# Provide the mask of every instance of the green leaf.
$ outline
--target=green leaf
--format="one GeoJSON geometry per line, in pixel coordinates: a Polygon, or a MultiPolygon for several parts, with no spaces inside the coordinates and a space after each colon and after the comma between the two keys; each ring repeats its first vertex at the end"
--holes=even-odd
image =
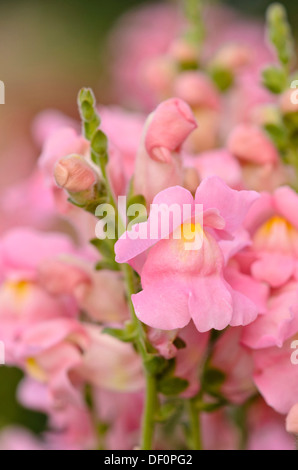
{"type": "Polygon", "coordinates": [[[167,396],[177,395],[183,392],[188,387],[189,383],[187,380],[177,377],[168,377],[161,379],[158,383],[158,388],[159,392],[167,396]]]}
{"type": "Polygon", "coordinates": [[[132,195],[132,196],[128,198],[127,204],[127,208],[128,207],[134,204],[140,204],[146,207],[146,202],[145,198],[142,194],[138,194],[136,195],[132,195]]]}
{"type": "Polygon", "coordinates": [[[226,376],[223,372],[218,369],[212,368],[207,368],[209,369],[205,370],[202,378],[202,386],[204,390],[213,395],[213,394],[217,394],[222,384],[224,383],[226,376]]]}
{"type": "Polygon", "coordinates": [[[265,124],[264,128],[267,133],[273,142],[280,152],[282,152],[286,150],[288,145],[288,136],[286,128],[282,125],[283,124],[279,125],[272,123],[267,123],[269,124],[265,124]]]}
{"type": "Polygon", "coordinates": [[[211,77],[218,89],[222,92],[224,92],[228,90],[233,86],[234,82],[234,76],[232,72],[228,69],[217,66],[215,66],[211,68],[210,72],[209,72],[211,77]]]}
{"type": "Polygon", "coordinates": [[[130,221],[130,227],[136,223],[139,223],[147,221],[148,217],[148,215],[146,205],[146,201],[143,195],[139,194],[140,195],[134,195],[129,198],[127,202],[127,219],[129,223],[130,221]]]}
{"type": "Polygon", "coordinates": [[[220,400],[212,403],[207,403],[200,401],[199,400],[196,404],[196,409],[201,412],[205,412],[210,413],[215,411],[219,409],[228,404],[228,402],[224,400],[220,400]]]}
{"type": "Polygon", "coordinates": [[[167,365],[167,363],[166,359],[161,356],[155,355],[148,355],[147,359],[146,359],[144,364],[148,372],[149,372],[154,375],[156,375],[162,373],[165,369],[167,365]]]}
{"type": "Polygon", "coordinates": [[[155,420],[159,422],[163,422],[168,421],[168,419],[172,417],[176,412],[177,408],[177,403],[166,403],[162,405],[158,411],[157,415],[155,418],[155,420]]]}
{"type": "Polygon", "coordinates": [[[95,270],[99,271],[101,270],[105,270],[120,271],[120,266],[114,260],[110,259],[103,259],[96,263],[95,268],[95,270]]]}
{"type": "Polygon", "coordinates": [[[101,253],[103,257],[109,258],[110,257],[114,258],[115,256],[114,249],[114,245],[115,244],[111,243],[111,240],[105,239],[100,239],[97,238],[90,240],[90,243],[101,253]]]}
{"type": "Polygon", "coordinates": [[[282,69],[274,66],[270,66],[266,68],[265,68],[262,73],[262,82],[265,87],[270,91],[273,93],[278,94],[282,93],[287,87],[287,77],[285,71],[282,69]]]}
{"type": "Polygon", "coordinates": [[[114,337],[123,342],[133,342],[137,336],[137,332],[135,329],[131,330],[130,328],[119,329],[115,328],[111,328],[105,327],[102,332],[109,335],[114,337]]]}
{"type": "Polygon", "coordinates": [[[293,113],[288,113],[284,115],[284,119],[283,120],[286,127],[290,133],[292,139],[295,138],[295,134],[297,134],[298,130],[298,112],[291,112],[293,113]]]}

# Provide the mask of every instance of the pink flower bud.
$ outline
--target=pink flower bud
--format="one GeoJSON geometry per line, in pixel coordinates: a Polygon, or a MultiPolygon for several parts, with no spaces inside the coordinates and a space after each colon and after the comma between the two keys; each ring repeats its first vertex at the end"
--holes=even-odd
{"type": "Polygon", "coordinates": [[[161,162],[169,162],[171,159],[170,153],[173,152],[178,151],[185,140],[188,136],[197,126],[194,116],[189,106],[179,98],[171,98],[158,106],[152,117],[148,127],[145,139],[145,147],[150,157],[154,160],[161,162]]]}
{"type": "Polygon", "coordinates": [[[298,402],[297,404],[293,406],[287,416],[286,421],[286,428],[289,433],[298,434],[298,402]]]}
{"type": "Polygon", "coordinates": [[[214,65],[235,71],[240,68],[248,64],[251,60],[252,56],[252,52],[246,46],[235,44],[227,44],[221,48],[217,53],[213,62],[214,65]]]}
{"type": "Polygon", "coordinates": [[[89,286],[91,282],[90,276],[81,268],[62,259],[55,258],[53,259],[49,259],[40,264],[38,271],[38,278],[39,284],[43,286],[51,295],[72,294],[78,286],[89,286]]]}
{"type": "Polygon", "coordinates": [[[141,143],[137,154],[134,175],[134,190],[136,194],[144,194],[148,207],[156,194],[169,186],[174,186],[183,182],[182,159],[179,153],[180,148],[188,136],[197,127],[194,116],[189,106],[181,100],[176,98],[172,98],[161,103],[153,113],[149,117],[146,122],[141,143]]]}
{"type": "Polygon", "coordinates": [[[262,130],[250,124],[240,124],[232,132],[229,137],[227,145],[229,151],[235,156],[241,160],[262,165],[268,163],[278,163],[278,152],[273,144],[262,130]]]}
{"type": "Polygon", "coordinates": [[[194,44],[183,38],[179,38],[173,42],[169,50],[169,54],[177,61],[184,63],[189,63],[198,61],[198,47],[194,44]]]}
{"type": "Polygon", "coordinates": [[[96,173],[83,157],[78,155],[70,155],[59,160],[55,166],[54,175],[57,185],[72,193],[76,193],[88,190],[96,183],[97,179],[96,173]]]}
{"type": "Polygon", "coordinates": [[[202,73],[195,71],[188,71],[179,75],[176,80],[174,86],[174,95],[185,101],[192,107],[198,108],[199,107],[210,108],[216,110],[218,110],[220,106],[220,100],[219,95],[211,81],[202,73]]]}

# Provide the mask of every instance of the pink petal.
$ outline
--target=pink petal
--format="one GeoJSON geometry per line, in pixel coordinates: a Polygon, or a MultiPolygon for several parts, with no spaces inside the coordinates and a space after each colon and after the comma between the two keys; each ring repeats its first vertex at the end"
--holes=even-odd
{"type": "Polygon", "coordinates": [[[219,330],[221,330],[228,326],[228,325],[232,319],[233,308],[232,307],[232,297],[229,291],[228,284],[218,276],[217,275],[193,279],[193,285],[192,292],[189,298],[189,310],[196,327],[201,332],[206,332],[213,328],[219,330]]]}
{"type": "Polygon", "coordinates": [[[294,190],[289,187],[280,187],[275,191],[274,196],[274,206],[279,214],[280,214],[293,225],[298,229],[298,222],[297,218],[298,208],[298,195],[294,190]]]}
{"type": "MultiPolygon", "coordinates": [[[[166,237],[176,229],[183,221],[176,223],[174,218],[170,217],[168,229],[161,234],[161,227],[160,218],[154,211],[149,214],[148,221],[143,223],[134,225],[131,231],[134,233],[138,233],[141,225],[147,238],[133,240],[129,237],[129,233],[125,232],[120,238],[115,245],[116,261],[119,263],[124,263],[134,258],[154,245],[162,236],[166,237]],[[149,233],[156,233],[158,238],[151,238],[149,233]]],[[[193,197],[189,191],[179,186],[172,187],[162,191],[154,198],[153,203],[156,207],[163,205],[167,207],[174,205],[183,213],[183,205],[188,204],[192,206],[194,205],[193,197]]]]}
{"type": "Polygon", "coordinates": [[[171,330],[184,327],[190,322],[190,316],[188,308],[188,294],[184,286],[181,281],[173,277],[174,278],[160,281],[149,286],[139,293],[131,297],[135,308],[136,314],[140,320],[151,327],[163,330],[171,330]]]}
{"type": "Polygon", "coordinates": [[[197,126],[194,116],[188,104],[178,98],[172,98],[161,103],[154,112],[152,120],[149,125],[146,136],[145,145],[147,151],[151,158],[161,161],[165,161],[165,158],[161,153],[154,150],[162,147],[174,152],[179,148],[186,138],[197,126]]]}
{"type": "Polygon", "coordinates": [[[198,188],[195,197],[195,202],[203,205],[204,210],[212,208],[217,208],[221,216],[225,219],[226,223],[225,229],[228,231],[233,232],[241,225],[250,207],[256,200],[260,196],[254,191],[239,191],[229,188],[219,177],[211,177],[202,181],[202,182],[198,188]]]}
{"type": "Polygon", "coordinates": [[[268,282],[272,287],[278,287],[284,284],[291,277],[294,272],[295,264],[294,259],[289,256],[284,255],[277,253],[263,253],[260,259],[254,262],[251,268],[252,273],[255,278],[259,280],[268,282]]]}

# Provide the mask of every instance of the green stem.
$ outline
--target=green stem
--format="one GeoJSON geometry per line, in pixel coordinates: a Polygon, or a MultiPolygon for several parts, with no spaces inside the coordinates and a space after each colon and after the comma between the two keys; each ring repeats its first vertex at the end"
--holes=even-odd
{"type": "Polygon", "coordinates": [[[157,399],[156,380],[154,376],[150,373],[146,371],[146,393],[145,404],[142,423],[141,449],[142,450],[151,450],[153,443],[154,431],[155,419],[154,419],[156,408],[157,399]]]}
{"type": "Polygon", "coordinates": [[[145,344],[145,333],[142,325],[136,316],[132,301],[131,300],[131,296],[135,291],[134,287],[133,270],[129,265],[125,264],[122,267],[126,284],[126,288],[131,316],[132,321],[138,332],[138,336],[135,342],[137,348],[143,360],[145,377],[146,379],[146,386],[145,403],[142,421],[141,450],[151,450],[153,445],[156,406],[158,401],[157,396],[156,381],[155,376],[146,370],[145,363],[147,354],[145,344]]]}
{"type": "Polygon", "coordinates": [[[190,450],[202,450],[201,434],[200,423],[200,419],[199,412],[196,407],[195,405],[195,401],[193,399],[189,399],[188,402],[189,421],[190,427],[190,431],[189,442],[190,450]]]}
{"type": "Polygon", "coordinates": [[[130,313],[131,320],[135,328],[138,333],[138,336],[135,341],[138,350],[142,357],[144,362],[147,354],[145,344],[145,332],[142,324],[138,319],[135,313],[134,307],[132,302],[131,297],[135,292],[134,279],[133,271],[131,267],[127,264],[122,264],[121,269],[123,273],[126,287],[126,293],[128,298],[128,302],[130,313]]]}
{"type": "MultiPolygon", "coordinates": [[[[146,389],[145,404],[143,418],[141,444],[142,449],[150,450],[152,447],[154,431],[156,405],[158,404],[158,397],[155,376],[146,369],[146,362],[148,355],[146,348],[146,335],[142,323],[137,319],[131,297],[136,292],[135,285],[134,272],[128,264],[124,264],[120,266],[124,276],[131,319],[137,333],[134,344],[142,358],[146,383],[146,389]]],[[[126,230],[118,210],[117,203],[114,192],[110,183],[108,175],[106,171],[106,159],[103,158],[98,161],[106,187],[108,198],[115,211],[117,229],[122,233],[126,230]]],[[[87,90],[82,90],[85,94],[82,99],[81,92],[81,101],[87,97],[89,102],[94,108],[95,104],[95,100],[91,92],[87,90]]],[[[95,110],[94,111],[95,119],[100,120],[95,110]]],[[[94,148],[95,155],[98,153],[98,148],[94,148]]],[[[88,139],[92,142],[92,138],[88,139]]]]}

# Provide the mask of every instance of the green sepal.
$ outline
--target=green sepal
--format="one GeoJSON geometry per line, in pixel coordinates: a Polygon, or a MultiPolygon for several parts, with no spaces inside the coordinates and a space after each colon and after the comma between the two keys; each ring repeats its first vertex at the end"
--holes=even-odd
{"type": "Polygon", "coordinates": [[[273,93],[278,94],[282,93],[287,87],[287,76],[284,70],[278,67],[274,66],[269,66],[262,71],[262,82],[263,86],[273,93]]]}
{"type": "Polygon", "coordinates": [[[186,390],[189,385],[189,382],[185,379],[183,379],[179,377],[165,377],[158,381],[158,391],[164,395],[169,396],[179,395],[181,393],[186,390]]]}
{"type": "Polygon", "coordinates": [[[287,130],[281,123],[280,125],[272,123],[267,123],[269,124],[265,124],[264,128],[267,133],[279,151],[282,153],[287,149],[288,143],[288,135],[287,130]]]}
{"type": "Polygon", "coordinates": [[[217,66],[213,66],[210,70],[209,73],[212,79],[219,91],[223,92],[223,93],[227,91],[233,86],[234,82],[234,75],[232,71],[226,68],[217,66]]]}
{"type": "Polygon", "coordinates": [[[224,382],[226,378],[226,376],[223,372],[218,369],[209,367],[204,372],[202,378],[202,389],[211,395],[216,396],[220,396],[219,391],[221,386],[224,382]]]}
{"type": "Polygon", "coordinates": [[[146,370],[152,374],[153,375],[161,374],[165,369],[167,365],[167,360],[161,356],[149,354],[144,362],[144,363],[146,370]]]}
{"type": "Polygon", "coordinates": [[[103,257],[109,258],[110,257],[114,258],[115,254],[114,253],[114,245],[111,240],[95,238],[90,240],[90,243],[101,253],[103,257]]]}
{"type": "Polygon", "coordinates": [[[103,270],[120,271],[120,266],[112,259],[103,259],[96,263],[95,268],[97,271],[103,270]]]}
{"type": "Polygon", "coordinates": [[[134,326],[129,322],[128,322],[123,329],[114,328],[110,328],[108,327],[104,328],[102,332],[109,335],[114,337],[123,342],[133,342],[136,338],[138,333],[134,326]]]}
{"type": "Polygon", "coordinates": [[[159,409],[155,416],[155,420],[158,422],[165,422],[167,421],[176,413],[177,409],[177,403],[172,402],[168,402],[168,403],[163,404],[159,409]]]}

